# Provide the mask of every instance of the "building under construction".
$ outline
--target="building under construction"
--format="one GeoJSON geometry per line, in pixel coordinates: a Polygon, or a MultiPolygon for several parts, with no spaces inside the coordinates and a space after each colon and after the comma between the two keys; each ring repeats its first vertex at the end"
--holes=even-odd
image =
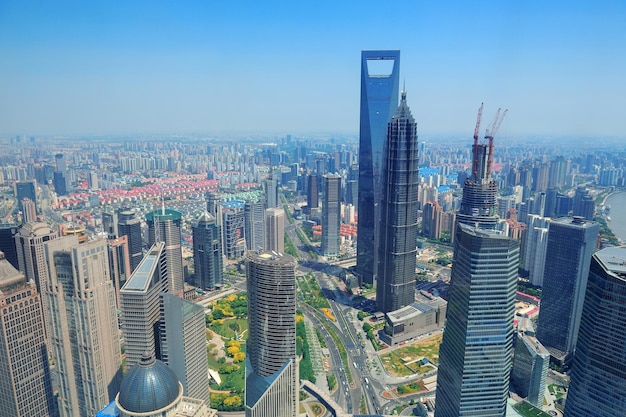
{"type": "Polygon", "coordinates": [[[499,219],[497,213],[497,193],[498,189],[496,181],[491,177],[494,149],[493,140],[494,136],[506,114],[506,109],[503,113],[499,108],[485,135],[486,143],[479,143],[478,136],[483,106],[481,105],[478,114],[474,136],[472,169],[471,176],[465,181],[460,209],[457,215],[457,222],[485,229],[495,229],[499,219]]]}

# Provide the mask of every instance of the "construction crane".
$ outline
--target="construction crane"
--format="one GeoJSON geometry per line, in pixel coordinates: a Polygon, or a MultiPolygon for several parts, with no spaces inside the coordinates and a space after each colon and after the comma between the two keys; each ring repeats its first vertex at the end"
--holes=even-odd
{"type": "Polygon", "coordinates": [[[503,113],[499,107],[492,122],[486,130],[485,135],[485,139],[487,139],[489,143],[489,147],[487,169],[487,176],[490,177],[491,173],[493,158],[493,141],[494,137],[498,130],[502,122],[508,111],[506,108],[503,113]]]}
{"type": "Polygon", "coordinates": [[[473,160],[473,164],[472,168],[473,176],[476,177],[478,169],[478,155],[476,150],[478,146],[478,138],[483,109],[484,102],[481,105],[478,111],[476,124],[473,139],[474,137],[473,160]]]}

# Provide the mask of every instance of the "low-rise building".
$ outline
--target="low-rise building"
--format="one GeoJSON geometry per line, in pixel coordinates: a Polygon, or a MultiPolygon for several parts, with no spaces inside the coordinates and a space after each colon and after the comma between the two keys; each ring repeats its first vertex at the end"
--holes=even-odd
{"type": "Polygon", "coordinates": [[[442,328],[445,322],[447,302],[440,298],[435,298],[425,302],[417,302],[386,314],[386,322],[384,330],[380,334],[381,340],[391,346],[442,328]]]}

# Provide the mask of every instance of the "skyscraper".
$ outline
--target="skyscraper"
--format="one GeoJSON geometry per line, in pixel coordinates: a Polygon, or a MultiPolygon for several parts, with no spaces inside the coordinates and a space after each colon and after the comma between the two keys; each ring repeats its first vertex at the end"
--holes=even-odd
{"type": "Polygon", "coordinates": [[[311,214],[311,209],[317,209],[319,205],[318,178],[317,174],[309,174],[307,178],[307,205],[306,210],[307,208],[307,214],[311,214]]]}
{"type": "MultiPolygon", "coordinates": [[[[460,209],[457,215],[457,222],[486,229],[495,229],[498,222],[497,209],[497,184],[491,175],[492,171],[493,153],[494,149],[493,140],[493,136],[486,135],[487,143],[479,143],[478,138],[478,122],[477,124],[472,151],[473,158],[471,175],[465,180],[462,199],[460,209]]],[[[479,120],[482,113],[482,105],[479,111],[479,120]]],[[[498,120],[499,112],[494,120],[498,120]]]]}
{"type": "Polygon", "coordinates": [[[120,290],[120,306],[122,314],[122,327],[125,343],[126,364],[128,368],[140,362],[142,356],[146,351],[160,358],[159,334],[160,306],[160,295],[168,291],[166,254],[163,242],[158,242],[150,248],[139,266],[120,290]]]}
{"type": "Polygon", "coordinates": [[[555,361],[561,364],[569,364],[574,351],[579,330],[580,322],[591,258],[596,249],[599,224],[586,221],[581,217],[553,219],[549,227],[543,283],[541,305],[537,327],[537,338],[548,350],[555,361]]]}
{"type": "Polygon", "coordinates": [[[106,240],[96,240],[79,244],[76,236],[68,236],[44,243],[49,270],[50,290],[49,295],[52,329],[49,341],[55,362],[55,371],[57,375],[59,412],[62,417],[78,417],[94,415],[114,398],[119,389],[122,373],[120,344],[113,283],[110,279],[106,240]]]}
{"type": "Polygon", "coordinates": [[[516,344],[514,356],[513,367],[511,373],[511,384],[516,390],[515,392],[522,397],[526,398],[528,402],[539,408],[543,407],[550,354],[533,335],[523,333],[519,333],[516,344]]]}
{"type": "Polygon", "coordinates": [[[266,237],[265,246],[265,250],[270,251],[274,251],[280,253],[284,253],[284,231],[285,213],[283,209],[277,208],[268,208],[265,212],[266,227],[265,228],[266,237]]]}
{"type": "Polygon", "coordinates": [[[387,124],[398,106],[400,51],[391,49],[390,51],[362,51],[361,60],[361,78],[359,160],[357,247],[357,264],[355,270],[363,283],[374,284],[377,265],[377,227],[380,217],[379,204],[382,193],[381,177],[383,150],[387,129],[387,124]]]}
{"type": "Polygon", "coordinates": [[[323,185],[322,190],[323,194],[322,217],[322,241],[321,246],[323,255],[327,257],[339,257],[340,241],[341,211],[340,195],[341,187],[341,177],[336,174],[327,174],[323,176],[323,185]]]}
{"type": "Polygon", "coordinates": [[[135,212],[128,209],[120,209],[117,214],[118,216],[117,232],[118,236],[122,236],[126,235],[128,238],[129,252],[131,267],[131,273],[137,268],[143,257],[143,242],[141,226],[141,221],[137,216],[135,212]]]}
{"type": "Polygon", "coordinates": [[[16,268],[20,268],[19,265],[16,244],[15,237],[20,229],[20,225],[15,223],[11,224],[0,224],[0,250],[5,254],[5,258],[16,268]]]}
{"type": "Polygon", "coordinates": [[[198,220],[197,224],[192,228],[193,234],[193,245],[195,276],[195,285],[202,289],[214,289],[217,285],[221,285],[223,281],[223,259],[221,227],[216,224],[216,219],[206,211],[198,220]]]}
{"type": "Polygon", "coordinates": [[[120,296],[119,292],[131,275],[130,255],[129,254],[128,236],[125,235],[118,238],[115,238],[107,240],[110,271],[110,277],[114,284],[118,309],[120,308],[120,296]]]}
{"type": "Polygon", "coordinates": [[[245,256],[247,281],[249,335],[247,344],[245,401],[246,417],[295,417],[298,413],[298,372],[296,354],[296,293],[295,270],[297,263],[293,256],[272,253],[247,251],[245,256]]]}
{"type": "Polygon", "coordinates": [[[411,304],[415,301],[415,288],[416,246],[418,214],[418,148],[417,125],[406,102],[406,92],[402,91],[400,106],[388,124],[387,135],[383,156],[381,212],[378,245],[377,304],[379,310],[386,313],[396,310],[411,304]]]}
{"type": "Polygon", "coordinates": [[[45,416],[57,416],[56,405],[53,394],[43,325],[41,298],[33,281],[29,281],[7,261],[2,252],[0,252],[0,320],[0,395],[0,415],[16,417],[45,416]]]}
{"type": "Polygon", "coordinates": [[[58,234],[47,224],[42,222],[32,222],[25,225],[16,233],[14,243],[16,248],[19,267],[20,271],[25,274],[27,280],[35,283],[41,298],[46,337],[51,334],[51,328],[50,313],[48,309],[48,266],[45,255],[44,244],[47,242],[58,238],[58,234]]]}
{"type": "Polygon", "coordinates": [[[265,243],[265,203],[263,199],[256,201],[250,200],[245,202],[244,211],[245,235],[246,243],[247,250],[263,250],[265,243]]]}
{"type": "Polygon", "coordinates": [[[517,284],[517,271],[519,259],[519,242],[494,231],[475,228],[459,223],[454,249],[454,260],[450,284],[446,327],[441,346],[437,382],[435,417],[462,417],[466,416],[505,417],[512,353],[514,307],[517,284]]]}
{"type": "Polygon", "coordinates": [[[33,201],[28,198],[24,198],[22,201],[23,213],[22,212],[23,218],[23,222],[25,223],[37,220],[37,216],[35,204],[33,201]]]}
{"type": "Polygon", "coordinates": [[[626,291],[626,247],[609,247],[595,253],[592,258],[587,284],[578,340],[571,372],[571,376],[564,417],[609,417],[626,415],[626,370],[623,365],[626,361],[626,291]]]}
{"type": "Polygon", "coordinates": [[[210,404],[206,336],[206,326],[204,308],[200,305],[180,298],[172,294],[161,294],[161,358],[174,372],[183,385],[184,389],[184,395],[203,400],[206,404],[210,404]]]}
{"type": "Polygon", "coordinates": [[[184,274],[182,262],[181,229],[182,214],[174,210],[163,208],[146,214],[146,222],[148,226],[149,245],[151,246],[158,242],[164,242],[167,261],[167,279],[170,293],[182,295],[184,283],[184,274]]]}
{"type": "Polygon", "coordinates": [[[21,181],[17,181],[15,184],[15,195],[17,199],[18,203],[18,209],[24,213],[23,199],[26,198],[30,199],[35,205],[35,210],[37,211],[36,186],[35,181],[31,180],[25,180],[21,181]]]}
{"type": "Polygon", "coordinates": [[[223,249],[225,256],[230,259],[242,257],[245,251],[245,222],[244,209],[237,207],[229,207],[222,210],[223,249]]]}

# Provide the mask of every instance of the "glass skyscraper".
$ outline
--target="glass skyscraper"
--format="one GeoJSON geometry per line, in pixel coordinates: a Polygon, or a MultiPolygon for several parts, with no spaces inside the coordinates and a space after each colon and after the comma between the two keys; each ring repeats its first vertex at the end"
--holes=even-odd
{"type": "Polygon", "coordinates": [[[454,249],[454,260],[451,277],[447,313],[447,323],[440,350],[440,361],[438,371],[435,417],[465,417],[470,416],[493,417],[505,417],[512,357],[514,307],[517,284],[517,273],[519,258],[519,242],[495,231],[478,229],[460,223],[454,249]]]}
{"type": "Polygon", "coordinates": [[[323,176],[323,195],[322,218],[322,251],[324,256],[329,257],[335,257],[339,256],[340,244],[341,209],[340,205],[341,177],[336,174],[327,174],[323,176]]]}
{"type": "Polygon", "coordinates": [[[216,224],[216,219],[206,211],[199,219],[196,225],[192,228],[193,234],[193,248],[194,258],[195,280],[196,286],[202,289],[213,289],[218,285],[223,284],[223,255],[221,233],[221,227],[216,224]]]}
{"type": "Polygon", "coordinates": [[[146,214],[146,222],[148,225],[149,245],[151,246],[158,242],[164,242],[167,261],[167,268],[169,292],[173,294],[182,294],[184,283],[184,274],[182,262],[181,228],[182,222],[182,214],[174,210],[163,208],[146,214]]]}
{"type": "Polygon", "coordinates": [[[400,51],[396,50],[387,51],[362,51],[361,60],[360,136],[359,143],[358,217],[357,234],[357,264],[355,270],[363,283],[374,284],[377,264],[377,226],[380,215],[378,204],[381,198],[381,175],[383,152],[387,129],[387,124],[398,106],[400,51]]]}
{"type": "Polygon", "coordinates": [[[298,262],[292,256],[266,252],[249,251],[245,253],[248,297],[248,309],[249,335],[247,343],[245,405],[247,417],[295,417],[298,413],[298,368],[296,356],[296,291],[295,268],[298,262]]]}
{"type": "Polygon", "coordinates": [[[387,313],[414,303],[415,293],[416,246],[418,211],[418,148],[417,125],[406,102],[406,92],[402,91],[401,104],[388,124],[387,135],[383,157],[381,212],[378,249],[377,300],[378,310],[387,313]]]}
{"type": "Polygon", "coordinates": [[[571,374],[571,379],[565,409],[564,417],[609,417],[626,415],[626,370],[624,366],[626,362],[626,280],[626,247],[610,247],[595,253],[592,259],[587,283],[578,339],[571,374]]]}
{"type": "Polygon", "coordinates": [[[596,249],[599,224],[586,221],[581,217],[553,219],[549,227],[542,292],[541,305],[537,327],[537,339],[548,349],[553,359],[563,365],[570,362],[575,349],[579,328],[591,258],[596,249]]]}

